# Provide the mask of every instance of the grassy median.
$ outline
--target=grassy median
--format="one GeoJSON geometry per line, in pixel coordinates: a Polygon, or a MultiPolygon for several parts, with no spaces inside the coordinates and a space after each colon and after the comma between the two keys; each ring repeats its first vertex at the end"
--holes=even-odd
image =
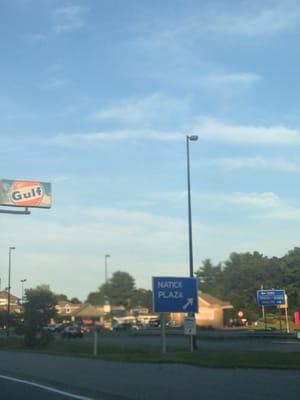
{"type": "MultiPolygon", "coordinates": [[[[179,363],[202,367],[225,368],[256,368],[279,369],[300,369],[300,352],[292,353],[253,351],[212,350],[200,349],[192,353],[182,350],[182,348],[169,348],[166,354],[162,354],[159,348],[143,345],[135,345],[127,344],[125,345],[104,343],[98,346],[98,354],[96,358],[106,360],[128,362],[155,363],[179,363]]],[[[56,340],[44,347],[32,349],[26,349],[23,344],[23,339],[9,338],[0,340],[0,351],[26,351],[65,356],[86,357],[93,358],[93,344],[77,340],[56,340]]]]}

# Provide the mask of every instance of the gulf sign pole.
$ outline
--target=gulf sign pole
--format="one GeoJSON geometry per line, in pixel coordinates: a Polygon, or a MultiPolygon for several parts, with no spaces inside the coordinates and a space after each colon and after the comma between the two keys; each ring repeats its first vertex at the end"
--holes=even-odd
{"type": "MultiPolygon", "coordinates": [[[[31,213],[28,208],[51,208],[51,201],[52,197],[51,192],[51,184],[47,182],[27,181],[22,181],[6,179],[0,179],[0,206],[4,206],[9,208],[1,209],[0,207],[0,213],[9,214],[28,215],[31,213]],[[24,210],[20,210],[20,208],[24,208],[24,210]]],[[[9,247],[8,283],[7,294],[7,316],[6,333],[8,337],[10,334],[10,323],[11,289],[11,253],[16,247],[9,247]]],[[[27,280],[22,280],[21,283],[25,282],[27,280]]],[[[22,299],[22,306],[23,304],[23,297],[22,299]]]]}

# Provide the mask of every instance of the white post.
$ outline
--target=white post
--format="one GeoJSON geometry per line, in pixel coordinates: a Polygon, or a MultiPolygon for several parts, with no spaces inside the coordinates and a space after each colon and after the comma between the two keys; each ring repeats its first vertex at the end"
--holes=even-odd
{"type": "Polygon", "coordinates": [[[290,333],[289,323],[288,316],[288,309],[286,306],[285,310],[286,322],[286,327],[287,333],[290,333]]]}
{"type": "Polygon", "coordinates": [[[98,334],[96,324],[94,327],[94,343],[93,354],[96,358],[97,355],[98,341],[98,334]]]}

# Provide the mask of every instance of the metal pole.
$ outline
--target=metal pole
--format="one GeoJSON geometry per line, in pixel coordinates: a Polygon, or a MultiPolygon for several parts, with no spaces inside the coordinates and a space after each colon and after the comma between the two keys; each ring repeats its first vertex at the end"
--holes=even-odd
{"type": "Polygon", "coordinates": [[[288,309],[289,308],[285,307],[285,311],[286,323],[286,327],[287,333],[290,333],[289,323],[288,316],[288,309]]]}
{"type": "MultiPolygon", "coordinates": [[[[265,313],[265,308],[263,304],[262,306],[262,317],[264,321],[265,326],[265,330],[267,330],[267,325],[265,313]]],[[[262,291],[264,287],[262,286],[264,285],[261,285],[261,289],[262,291]]]]}
{"type": "Polygon", "coordinates": [[[188,195],[188,219],[189,239],[189,265],[190,277],[193,277],[193,257],[192,236],[192,225],[191,204],[191,199],[190,178],[190,165],[189,144],[189,136],[186,137],[187,153],[187,175],[188,195]]]}
{"type": "Polygon", "coordinates": [[[21,282],[21,297],[22,307],[24,303],[24,282],[28,281],[26,280],[28,279],[22,279],[21,282]]]}
{"type": "Polygon", "coordinates": [[[106,256],[105,254],[105,283],[107,283],[108,278],[107,263],[107,258],[108,258],[111,256],[107,254],[106,256]]]}
{"type": "Polygon", "coordinates": [[[94,324],[94,345],[93,354],[96,358],[97,355],[98,345],[98,334],[96,324],[94,324]]]}
{"type": "Polygon", "coordinates": [[[161,338],[162,352],[163,354],[166,353],[166,321],[165,314],[163,313],[161,313],[161,318],[160,316],[161,324],[161,338]]]}
{"type": "Polygon", "coordinates": [[[9,247],[9,259],[8,278],[8,293],[7,300],[8,298],[7,311],[7,325],[6,330],[7,336],[10,336],[10,301],[11,295],[10,297],[11,281],[11,251],[15,249],[15,247],[9,247]]]}
{"type": "Polygon", "coordinates": [[[278,308],[279,312],[279,318],[280,328],[280,332],[282,332],[282,312],[280,307],[278,308]]]}
{"type": "MultiPolygon", "coordinates": [[[[198,136],[186,136],[186,140],[187,162],[187,175],[188,197],[188,220],[189,242],[189,269],[190,277],[194,277],[193,264],[193,252],[192,231],[192,223],[191,200],[191,195],[190,172],[190,161],[189,142],[190,140],[194,141],[198,140],[198,136]]],[[[193,352],[197,347],[196,340],[196,336],[194,336],[190,335],[190,351],[193,352]]],[[[195,318],[195,314],[193,313],[189,313],[189,316],[195,318]]]]}

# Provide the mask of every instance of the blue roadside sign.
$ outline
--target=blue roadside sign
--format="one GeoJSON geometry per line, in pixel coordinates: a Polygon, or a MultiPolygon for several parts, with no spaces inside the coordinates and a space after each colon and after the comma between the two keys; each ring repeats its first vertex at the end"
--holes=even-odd
{"type": "Polygon", "coordinates": [[[257,293],[257,301],[260,306],[272,306],[281,305],[285,304],[285,290],[258,290],[257,293]]]}
{"type": "Polygon", "coordinates": [[[198,295],[197,280],[196,278],[180,277],[152,277],[153,301],[153,308],[154,312],[159,313],[175,312],[178,313],[189,313],[198,312],[198,295]]]}

